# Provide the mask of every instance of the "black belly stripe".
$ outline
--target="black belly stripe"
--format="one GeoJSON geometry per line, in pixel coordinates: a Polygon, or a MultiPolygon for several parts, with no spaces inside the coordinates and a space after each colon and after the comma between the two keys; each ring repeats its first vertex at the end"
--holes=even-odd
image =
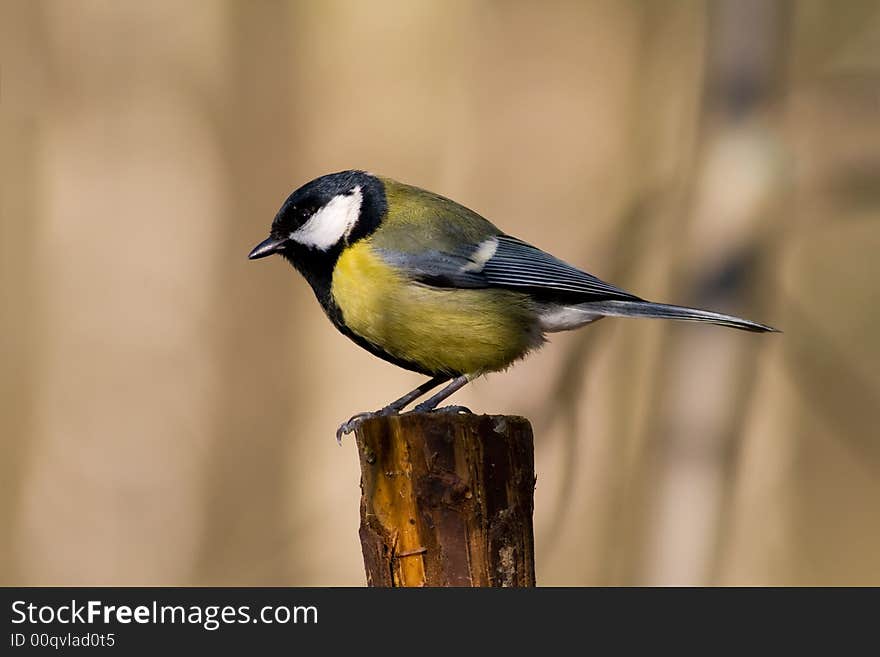
{"type": "Polygon", "coordinates": [[[429,376],[436,376],[442,374],[457,376],[464,373],[430,371],[413,362],[396,357],[353,331],[345,324],[341,310],[332,297],[331,291],[333,270],[342,248],[337,247],[325,252],[318,252],[306,249],[297,249],[291,254],[284,253],[285,257],[304,277],[311,286],[316,297],[326,315],[337,329],[356,344],[378,358],[402,368],[429,376]]]}

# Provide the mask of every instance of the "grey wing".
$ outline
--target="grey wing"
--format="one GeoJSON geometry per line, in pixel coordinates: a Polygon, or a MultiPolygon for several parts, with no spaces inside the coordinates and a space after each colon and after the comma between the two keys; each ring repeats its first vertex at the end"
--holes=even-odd
{"type": "Polygon", "coordinates": [[[522,291],[540,298],[563,298],[581,302],[612,299],[639,300],[633,295],[601,280],[523,241],[505,235],[491,236],[481,243],[464,246],[453,252],[430,251],[418,253],[401,253],[379,250],[386,261],[402,269],[416,281],[438,287],[469,288],[502,288],[522,291]]]}

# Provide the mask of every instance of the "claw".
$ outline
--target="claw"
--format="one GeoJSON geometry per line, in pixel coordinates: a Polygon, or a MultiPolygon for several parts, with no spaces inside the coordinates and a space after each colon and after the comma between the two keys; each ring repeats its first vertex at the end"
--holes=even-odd
{"type": "Polygon", "coordinates": [[[399,414],[397,409],[387,407],[377,411],[371,412],[362,412],[353,416],[347,421],[340,425],[336,432],[336,436],[337,444],[341,446],[344,436],[355,432],[360,425],[366,420],[376,417],[380,417],[399,414]]]}
{"type": "Polygon", "coordinates": [[[434,413],[435,412],[440,412],[460,414],[475,415],[469,408],[461,405],[450,405],[435,409],[434,413]]]}
{"type": "Polygon", "coordinates": [[[337,444],[341,446],[342,442],[344,436],[353,433],[364,420],[377,415],[377,413],[367,412],[363,412],[353,416],[347,421],[340,425],[336,432],[336,436],[337,444]]]}
{"type": "Polygon", "coordinates": [[[435,408],[426,407],[426,404],[419,404],[414,407],[412,412],[419,413],[430,412],[445,413],[466,414],[473,415],[473,412],[467,407],[459,405],[453,405],[435,408]]]}

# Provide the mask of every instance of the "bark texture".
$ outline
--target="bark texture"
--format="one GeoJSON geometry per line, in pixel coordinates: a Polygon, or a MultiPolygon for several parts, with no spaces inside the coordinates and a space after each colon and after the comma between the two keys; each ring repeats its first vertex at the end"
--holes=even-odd
{"type": "Polygon", "coordinates": [[[533,437],[530,423],[523,417],[444,413],[414,414],[370,419],[362,424],[355,433],[360,458],[362,495],[360,533],[368,586],[534,586],[533,497],[535,483],[533,437]]]}

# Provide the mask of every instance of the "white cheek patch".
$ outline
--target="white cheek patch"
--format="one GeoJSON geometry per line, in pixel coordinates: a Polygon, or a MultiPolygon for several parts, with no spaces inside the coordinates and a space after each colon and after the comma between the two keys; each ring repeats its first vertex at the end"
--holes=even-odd
{"type": "Polygon", "coordinates": [[[356,186],[351,193],[343,195],[337,195],[318,211],[310,217],[308,221],[295,231],[290,234],[291,239],[303,245],[325,251],[334,246],[349,235],[359,219],[363,198],[360,186],[356,186]]]}
{"type": "Polygon", "coordinates": [[[498,241],[494,236],[480,243],[477,249],[470,257],[471,262],[465,265],[461,269],[462,272],[477,272],[481,271],[485,265],[495,254],[498,248],[498,241]]]}

